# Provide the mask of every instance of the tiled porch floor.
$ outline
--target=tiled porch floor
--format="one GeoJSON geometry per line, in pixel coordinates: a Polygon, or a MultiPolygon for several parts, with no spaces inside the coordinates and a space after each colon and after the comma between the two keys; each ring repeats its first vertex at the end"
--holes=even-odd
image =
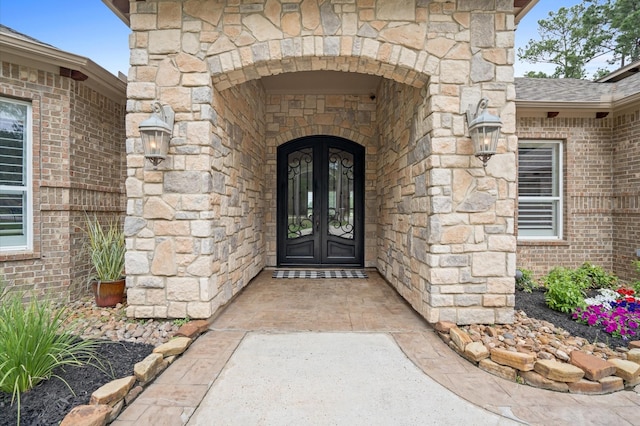
{"type": "MultiPolygon", "coordinates": [[[[365,332],[388,333],[411,361],[430,377],[451,391],[470,402],[489,411],[530,424],[543,425],[640,425],[640,395],[628,391],[599,396],[589,396],[566,394],[542,390],[510,382],[481,371],[448,348],[425,321],[415,313],[389,285],[375,272],[369,272],[369,279],[327,280],[271,279],[271,271],[263,271],[213,322],[208,333],[202,336],[125,410],[113,425],[184,425],[195,410],[242,340],[251,332],[273,332],[281,333],[307,331],[328,332],[365,332]]],[[[425,411],[425,420],[430,416],[425,411]]]]}

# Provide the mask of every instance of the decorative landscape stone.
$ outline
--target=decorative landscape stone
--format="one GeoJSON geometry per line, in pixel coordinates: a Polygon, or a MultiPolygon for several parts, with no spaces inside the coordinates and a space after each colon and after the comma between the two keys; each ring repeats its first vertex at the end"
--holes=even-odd
{"type": "Polygon", "coordinates": [[[576,382],[582,379],[585,374],[583,370],[573,365],[552,360],[539,360],[534,365],[534,370],[543,376],[551,380],[562,382],[576,382]]]}
{"type": "Polygon", "coordinates": [[[619,391],[624,389],[624,382],[622,378],[615,376],[610,376],[602,378],[598,381],[602,386],[603,393],[607,393],[619,391]]]}
{"type": "Polygon", "coordinates": [[[593,381],[597,381],[604,377],[605,377],[615,374],[616,368],[613,364],[594,356],[581,351],[573,351],[570,355],[570,363],[580,368],[584,371],[586,378],[593,381]]]}
{"type": "Polygon", "coordinates": [[[504,349],[491,349],[491,360],[499,364],[509,366],[521,371],[529,371],[534,369],[535,359],[533,355],[522,353],[509,351],[504,349]]]}
{"type": "Polygon", "coordinates": [[[142,361],[134,365],[134,372],[135,376],[139,381],[143,382],[147,382],[156,375],[162,363],[163,359],[163,355],[160,353],[151,353],[142,361]]]}
{"type": "Polygon", "coordinates": [[[443,322],[438,323],[438,328],[449,332],[438,331],[438,334],[450,348],[483,370],[507,380],[520,382],[532,386],[555,391],[591,395],[604,394],[637,387],[640,383],[640,363],[631,360],[637,358],[638,348],[617,348],[613,350],[603,343],[590,343],[583,338],[575,337],[550,323],[527,317],[523,311],[517,311],[514,325],[497,325],[487,326],[478,324],[466,326],[449,326],[443,322]],[[485,351],[489,352],[490,357],[483,358],[485,351]],[[464,346],[466,350],[461,350],[459,345],[464,346]]]}
{"type": "Polygon", "coordinates": [[[570,392],[580,394],[599,394],[603,393],[603,385],[599,382],[585,379],[581,379],[576,382],[567,383],[570,392]]]}
{"type": "Polygon", "coordinates": [[[630,361],[618,359],[612,359],[608,361],[613,364],[616,368],[616,376],[620,377],[626,381],[631,382],[638,378],[640,375],[640,365],[630,361]]]}
{"type": "Polygon", "coordinates": [[[451,338],[453,342],[460,350],[460,351],[464,351],[467,345],[471,343],[472,341],[471,337],[468,334],[457,327],[452,327],[449,332],[451,338]]]}
{"type": "Polygon", "coordinates": [[[535,371],[525,371],[523,372],[519,372],[519,376],[523,379],[526,384],[536,387],[560,392],[568,392],[569,388],[566,383],[562,382],[558,382],[547,378],[540,374],[535,371]]]}
{"type": "Polygon", "coordinates": [[[102,426],[106,425],[107,420],[112,410],[110,406],[106,405],[81,405],[72,409],[63,420],[60,424],[60,426],[102,426]]]}
{"type": "Polygon", "coordinates": [[[465,347],[464,352],[464,356],[472,361],[477,362],[490,356],[489,350],[480,342],[471,342],[465,347]]]}
{"type": "Polygon", "coordinates": [[[90,400],[90,404],[112,404],[124,398],[136,381],[135,375],[123,378],[114,380],[104,385],[92,393],[90,400]]]}
{"type": "Polygon", "coordinates": [[[504,365],[499,364],[487,358],[481,360],[478,364],[479,368],[490,373],[503,378],[510,381],[515,381],[517,376],[517,372],[514,368],[504,365]]]}
{"type": "Polygon", "coordinates": [[[640,350],[639,348],[635,348],[630,350],[627,353],[627,360],[640,364],[640,350]]]}
{"type": "Polygon", "coordinates": [[[153,349],[153,353],[159,353],[166,357],[173,355],[177,355],[182,353],[188,348],[192,341],[192,338],[182,337],[177,337],[153,349]]]}

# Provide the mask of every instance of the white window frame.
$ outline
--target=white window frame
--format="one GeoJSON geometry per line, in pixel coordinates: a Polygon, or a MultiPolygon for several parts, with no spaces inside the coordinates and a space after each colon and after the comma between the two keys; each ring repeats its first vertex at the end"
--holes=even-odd
{"type": "Polygon", "coordinates": [[[26,119],[24,125],[24,131],[25,135],[24,144],[24,172],[26,175],[23,186],[4,185],[0,185],[0,193],[16,193],[24,195],[24,237],[6,237],[0,236],[0,252],[21,251],[33,251],[33,192],[32,141],[33,126],[32,117],[32,106],[30,102],[21,101],[9,98],[0,97],[0,102],[9,103],[26,106],[26,119]]]}
{"type": "MultiPolygon", "coordinates": [[[[554,235],[537,234],[532,230],[523,230],[518,222],[518,240],[546,240],[555,241],[563,239],[563,227],[564,195],[563,182],[564,178],[563,157],[563,140],[533,140],[521,139],[518,143],[518,148],[533,147],[553,147],[553,175],[554,185],[557,185],[557,196],[518,196],[518,209],[521,202],[534,202],[547,203],[551,205],[555,204],[554,226],[555,230],[554,235]]],[[[519,223],[520,217],[517,218],[519,223]]],[[[518,180],[518,188],[520,183],[518,180]]]]}

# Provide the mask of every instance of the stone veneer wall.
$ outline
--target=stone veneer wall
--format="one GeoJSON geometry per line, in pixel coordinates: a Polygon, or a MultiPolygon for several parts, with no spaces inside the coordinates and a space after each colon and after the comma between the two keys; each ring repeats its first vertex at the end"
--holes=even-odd
{"type": "Polygon", "coordinates": [[[0,70],[0,95],[31,102],[33,115],[32,144],[34,247],[32,252],[4,252],[0,254],[0,275],[12,287],[20,291],[34,291],[38,295],[47,294],[51,299],[65,301],[86,289],[89,267],[88,258],[82,252],[85,236],[82,230],[85,212],[114,217],[124,213],[124,128],[125,101],[110,99],[92,89],[88,84],[60,76],[53,72],[22,65],[2,62],[0,70]]]}
{"type": "Polygon", "coordinates": [[[636,252],[640,247],[640,157],[640,108],[637,106],[624,111],[616,112],[612,118],[613,132],[613,201],[613,270],[622,280],[629,282],[640,280],[640,277],[631,262],[635,260],[640,260],[636,252]]]}
{"type": "Polygon", "coordinates": [[[424,118],[425,98],[419,89],[386,80],[378,92],[378,115],[380,119],[380,154],[377,164],[377,198],[376,203],[380,211],[377,230],[378,243],[377,258],[377,267],[380,272],[415,309],[421,310],[424,303],[433,304],[437,296],[428,293],[423,295],[423,289],[427,288],[429,246],[428,235],[429,198],[427,197],[428,175],[426,171],[426,161],[430,152],[429,136],[424,135],[426,129],[419,123],[420,117],[424,118]]]}
{"type": "Polygon", "coordinates": [[[607,270],[612,271],[612,245],[614,228],[611,205],[613,191],[612,166],[611,118],[600,119],[590,118],[543,118],[519,117],[517,121],[518,136],[520,140],[537,140],[552,139],[564,141],[564,177],[563,181],[564,189],[564,235],[561,241],[518,241],[518,267],[532,270],[537,277],[544,275],[555,266],[576,267],[587,261],[603,267],[607,270]]]}
{"type": "MultiPolygon", "coordinates": [[[[371,134],[358,129],[347,129],[351,122],[324,124],[323,118],[299,109],[294,98],[277,108],[293,109],[302,116],[266,118],[267,162],[264,176],[252,176],[265,184],[267,260],[259,259],[256,264],[273,264],[275,193],[267,187],[275,184],[275,147],[298,136],[327,133],[345,137],[366,146],[368,161],[378,161],[397,145],[398,158],[388,168],[367,164],[367,220],[374,219],[383,231],[367,222],[367,264],[389,262],[390,268],[384,272],[398,289],[409,280],[414,289],[413,305],[428,321],[449,320],[460,323],[481,322],[512,322],[515,265],[514,200],[516,195],[515,162],[515,92],[513,86],[514,26],[513,1],[337,0],[270,1],[257,3],[204,0],[131,2],[131,68],[129,76],[127,129],[128,167],[127,268],[131,316],[177,316],[185,312],[192,317],[208,317],[228,295],[201,290],[220,288],[218,283],[239,280],[239,274],[214,272],[207,278],[204,268],[190,274],[184,256],[177,256],[174,263],[157,261],[171,259],[171,244],[214,243],[214,237],[208,234],[216,215],[216,181],[222,169],[214,163],[230,142],[219,98],[231,99],[223,92],[264,76],[288,72],[330,70],[378,75],[398,83],[381,97],[397,106],[402,123],[393,133],[382,124],[371,134]],[[424,249],[405,246],[411,240],[398,237],[406,225],[398,223],[388,228],[374,212],[383,207],[374,204],[373,181],[381,170],[407,179],[425,172],[426,196],[411,208],[429,215],[417,216],[416,233],[425,238],[424,249]],[[471,154],[471,143],[466,135],[464,111],[484,96],[489,98],[492,112],[499,112],[504,123],[500,151],[485,170],[471,154]],[[173,106],[176,111],[175,137],[168,160],[155,171],[144,163],[137,125],[147,117],[154,99],[173,106]],[[418,139],[426,145],[420,161],[411,157],[418,139]],[[416,93],[423,97],[404,112],[400,100],[414,99],[416,93]],[[202,204],[185,203],[189,196],[204,200],[202,204]],[[376,252],[371,254],[374,231],[378,234],[376,252]],[[413,128],[408,137],[402,130],[410,121],[413,128]],[[381,255],[383,243],[391,247],[390,254],[381,255]],[[195,169],[186,166],[189,158],[197,164],[195,169]],[[413,170],[392,170],[409,166],[414,161],[413,170]],[[459,296],[466,292],[473,294],[468,300],[459,296]],[[431,295],[444,295],[437,303],[431,295]]],[[[232,173],[224,182],[226,194],[234,188],[244,192],[232,173]]],[[[310,111],[322,109],[319,98],[309,98],[310,111]]],[[[388,221],[406,217],[406,213],[391,216],[392,206],[386,205],[388,221]]],[[[237,229],[214,245],[224,245],[237,236],[237,229]]],[[[251,132],[247,124],[236,120],[240,131],[251,132]]],[[[348,96],[343,110],[356,110],[348,96]]],[[[228,284],[235,289],[246,284],[245,279],[228,284]]],[[[388,184],[376,182],[377,197],[388,184]]],[[[379,123],[382,106],[379,99],[376,114],[379,123]]],[[[409,182],[402,182],[407,191],[415,190],[409,182]]],[[[258,109],[250,118],[262,119],[258,109]]],[[[265,114],[274,107],[268,99],[265,114]]],[[[246,100],[256,108],[259,100],[246,100]]]]}
{"type": "Polygon", "coordinates": [[[269,94],[267,98],[266,112],[267,142],[267,168],[264,180],[266,188],[267,206],[267,266],[277,266],[277,246],[276,211],[277,193],[276,189],[277,177],[277,146],[303,136],[320,135],[340,136],[365,146],[365,267],[376,267],[376,232],[378,213],[376,195],[376,173],[378,132],[376,107],[377,101],[368,95],[300,95],[296,94],[286,95],[269,94]]]}

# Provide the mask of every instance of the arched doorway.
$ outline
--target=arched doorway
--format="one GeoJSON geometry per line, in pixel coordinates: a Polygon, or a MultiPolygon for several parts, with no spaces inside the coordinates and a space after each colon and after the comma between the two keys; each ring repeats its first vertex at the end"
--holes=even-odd
{"type": "Polygon", "coordinates": [[[335,136],[312,136],[298,139],[278,147],[278,173],[277,246],[278,266],[345,266],[362,267],[364,259],[364,148],[356,143],[335,136]]]}

